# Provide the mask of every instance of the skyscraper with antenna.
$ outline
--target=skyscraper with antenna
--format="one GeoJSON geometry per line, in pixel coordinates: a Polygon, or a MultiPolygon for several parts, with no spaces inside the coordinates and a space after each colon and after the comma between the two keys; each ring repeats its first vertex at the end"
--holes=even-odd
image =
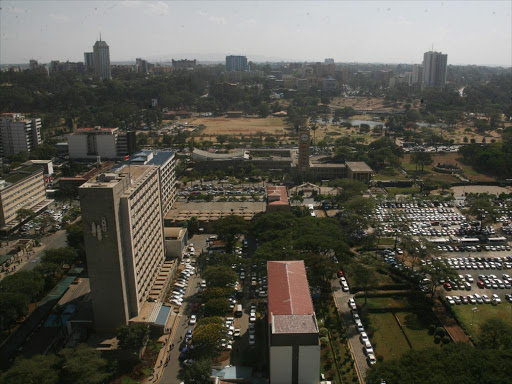
{"type": "Polygon", "coordinates": [[[94,66],[95,74],[100,80],[111,79],[109,47],[105,41],[102,41],[101,32],[99,41],[96,41],[93,47],[94,57],[94,66]]]}
{"type": "MultiPolygon", "coordinates": [[[[446,82],[447,68],[447,54],[442,54],[442,52],[436,52],[432,50],[424,53],[423,65],[422,82],[422,88],[443,88],[446,82]]],[[[432,48],[433,50],[433,43],[432,48]]]]}

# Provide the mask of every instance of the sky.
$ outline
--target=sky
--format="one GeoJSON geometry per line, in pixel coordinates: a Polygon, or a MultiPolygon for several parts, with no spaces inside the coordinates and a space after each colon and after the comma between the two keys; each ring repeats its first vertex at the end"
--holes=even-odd
{"type": "Polygon", "coordinates": [[[83,61],[83,53],[90,51],[100,34],[110,47],[111,61],[134,61],[137,56],[155,62],[184,58],[191,59],[221,61],[229,54],[245,54],[249,61],[321,61],[325,58],[334,58],[336,62],[398,63],[421,63],[424,52],[434,49],[448,54],[448,64],[461,65],[467,64],[512,66],[512,1],[385,1],[225,1],[45,1],[12,1],[0,0],[0,64],[28,63],[31,58],[43,63],[53,60],[83,61]]]}

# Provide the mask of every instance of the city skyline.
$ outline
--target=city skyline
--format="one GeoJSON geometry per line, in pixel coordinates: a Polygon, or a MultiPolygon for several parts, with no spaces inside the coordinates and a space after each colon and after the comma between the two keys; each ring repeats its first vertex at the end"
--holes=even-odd
{"type": "Polygon", "coordinates": [[[185,58],[206,61],[223,61],[226,55],[245,55],[249,61],[322,61],[326,57],[333,57],[336,62],[399,63],[421,63],[424,51],[432,50],[450,53],[449,64],[458,65],[468,64],[506,66],[512,66],[511,2],[505,2],[347,2],[301,2],[299,8],[290,2],[174,2],[154,1],[64,2],[2,1],[0,64],[21,64],[33,59],[43,62],[54,60],[83,61],[83,53],[90,50],[91,42],[99,38],[99,33],[111,48],[111,62],[134,61],[137,56],[154,62],[185,58]],[[136,28],[125,28],[132,24],[136,28]]]}

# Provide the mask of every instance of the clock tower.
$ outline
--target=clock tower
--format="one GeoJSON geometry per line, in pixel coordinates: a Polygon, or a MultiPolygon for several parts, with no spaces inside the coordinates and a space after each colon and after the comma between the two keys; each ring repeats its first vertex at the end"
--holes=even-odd
{"type": "Polygon", "coordinates": [[[310,130],[306,127],[302,127],[299,131],[299,154],[298,165],[300,170],[307,170],[310,165],[309,156],[310,150],[309,152],[310,146],[310,130]]]}

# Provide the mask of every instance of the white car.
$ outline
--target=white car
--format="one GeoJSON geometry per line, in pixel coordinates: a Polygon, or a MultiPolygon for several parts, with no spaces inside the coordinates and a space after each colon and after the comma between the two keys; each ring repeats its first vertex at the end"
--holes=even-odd
{"type": "Polygon", "coordinates": [[[250,316],[249,321],[252,323],[256,322],[256,315],[255,313],[251,313],[250,316]]]}
{"type": "Polygon", "coordinates": [[[358,332],[361,333],[365,331],[362,323],[361,322],[357,322],[359,323],[356,323],[356,327],[358,332]]]}
{"type": "Polygon", "coordinates": [[[235,329],[233,333],[233,337],[240,337],[241,335],[241,330],[239,329],[235,329]]]}
{"type": "Polygon", "coordinates": [[[497,294],[493,294],[492,297],[492,301],[497,304],[501,303],[501,299],[500,298],[497,294]]]}
{"type": "Polygon", "coordinates": [[[201,285],[200,284],[201,288],[206,288],[207,287],[206,280],[202,280],[201,285]]]}
{"type": "Polygon", "coordinates": [[[358,309],[357,308],[357,306],[355,301],[352,297],[351,299],[349,299],[348,303],[350,308],[354,310],[358,309]]]}
{"type": "Polygon", "coordinates": [[[368,361],[370,365],[372,365],[376,364],[377,361],[374,354],[372,353],[370,354],[368,354],[368,361]]]}
{"type": "Polygon", "coordinates": [[[189,325],[195,325],[197,321],[197,319],[196,315],[191,315],[190,319],[189,320],[189,325]]]}
{"type": "Polygon", "coordinates": [[[349,290],[349,288],[348,283],[347,285],[346,283],[342,285],[342,289],[344,292],[348,292],[349,290]]]}
{"type": "Polygon", "coordinates": [[[361,342],[364,343],[369,342],[369,340],[368,336],[366,332],[361,332],[360,337],[361,342]]]}

